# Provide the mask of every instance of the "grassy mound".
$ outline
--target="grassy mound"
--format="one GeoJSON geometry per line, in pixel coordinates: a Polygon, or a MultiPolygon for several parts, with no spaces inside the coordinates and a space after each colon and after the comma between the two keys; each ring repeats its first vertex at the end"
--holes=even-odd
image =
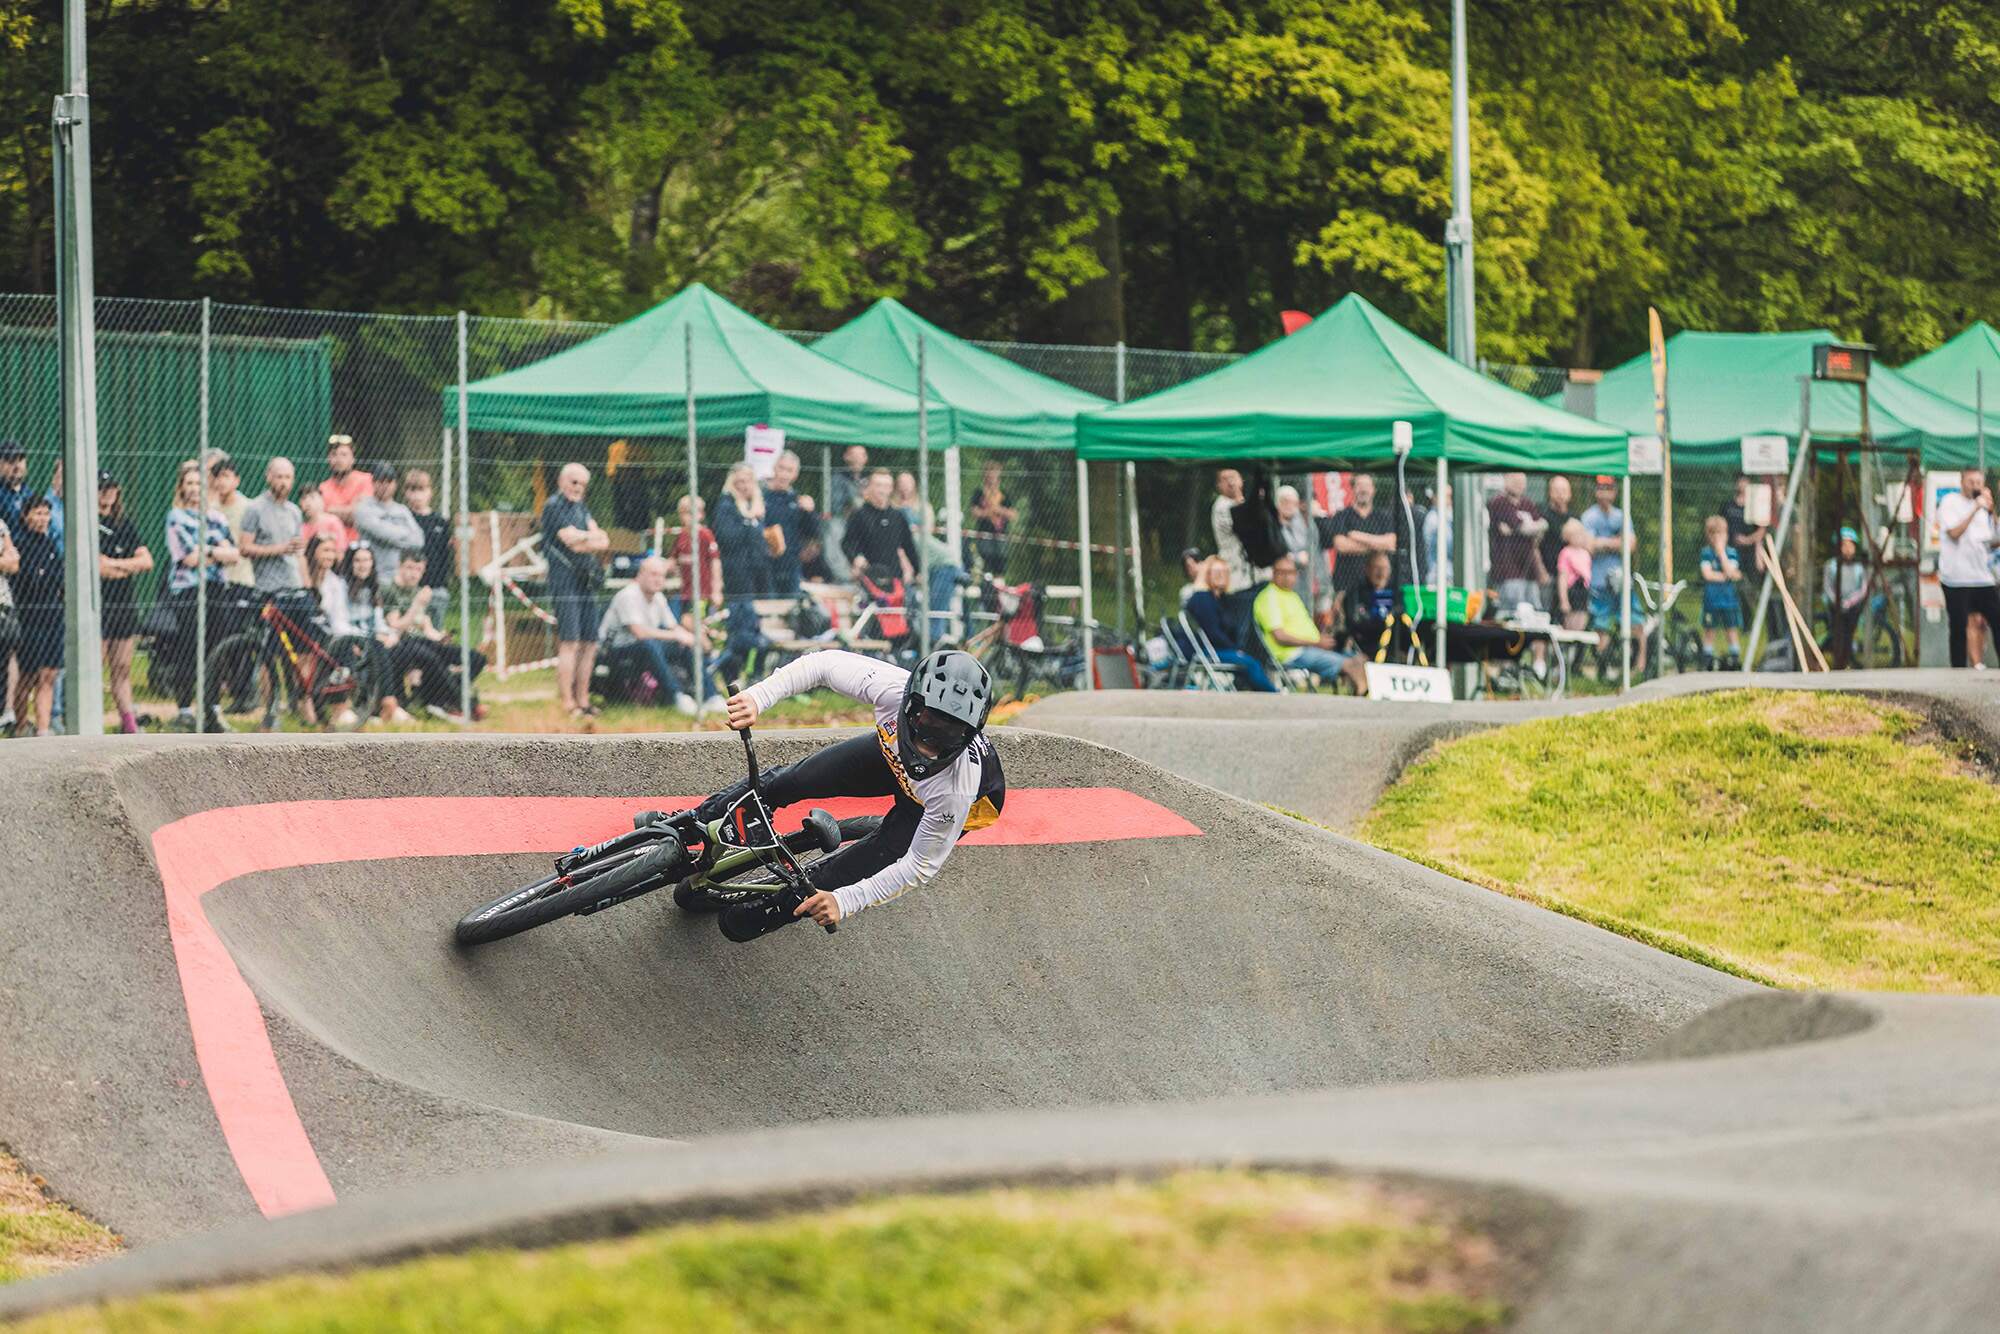
{"type": "Polygon", "coordinates": [[[1365,822],[1361,835],[1383,848],[1709,963],[1779,985],[1949,992],[2000,992],[2000,892],[1991,875],[2000,858],[2000,790],[1909,711],[1860,697],[1831,693],[1740,691],[1643,704],[1610,712],[1513,726],[1443,744],[1408,770],[1365,822]]]}
{"type": "Polygon", "coordinates": [[[488,1252],[428,1259],[358,1274],[291,1278],[245,1287],[148,1299],[31,1322],[27,1330],[311,1330],[424,1331],[455,1329],[767,1331],[920,1330],[1342,1330],[1443,1334],[1496,1328],[1506,1312],[1498,1297],[1503,1267],[1494,1244],[1412,1195],[1374,1186],[1289,1174],[1187,1173],[1162,1181],[1060,1189],[1002,1189],[949,1197],[898,1197],[815,1214],[749,1222],[676,1226],[622,1239],[533,1252],[488,1252]]]}
{"type": "Polygon", "coordinates": [[[108,1230],[44,1194],[39,1180],[30,1176],[17,1160],[0,1150],[0,1283],[30,1278],[103,1256],[120,1248],[118,1238],[108,1230]]]}

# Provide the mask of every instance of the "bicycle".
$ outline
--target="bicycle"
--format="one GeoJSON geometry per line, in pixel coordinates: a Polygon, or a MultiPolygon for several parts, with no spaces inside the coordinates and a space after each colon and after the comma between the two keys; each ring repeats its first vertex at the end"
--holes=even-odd
{"type": "Polygon", "coordinates": [[[673,813],[646,811],[634,815],[634,830],[557,857],[552,874],[470,911],[455,925],[454,938],[461,947],[501,940],[567,916],[589,916],[673,884],[675,905],[690,913],[715,912],[739,903],[763,900],[788,908],[814,892],[804,867],[842,845],[873,833],[882,821],[876,815],[838,820],[823,809],[812,809],[797,832],[779,836],[762,792],[760,771],[749,727],[742,735],[750,782],[748,790],[716,820],[703,823],[692,810],[673,813]]]}
{"type": "Polygon", "coordinates": [[[367,638],[352,635],[325,637],[310,628],[318,603],[310,592],[300,591],[265,596],[254,612],[258,623],[226,638],[208,655],[204,707],[238,715],[261,710],[260,728],[273,730],[282,698],[301,721],[315,727],[345,709],[364,719],[373,705],[373,646],[367,638]]]}

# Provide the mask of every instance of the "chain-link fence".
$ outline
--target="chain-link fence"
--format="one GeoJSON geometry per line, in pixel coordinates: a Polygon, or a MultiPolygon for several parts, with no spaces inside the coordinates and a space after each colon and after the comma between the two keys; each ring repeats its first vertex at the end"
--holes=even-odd
{"type": "MultiPolygon", "coordinates": [[[[454,390],[466,383],[532,364],[605,332],[607,324],[474,317],[433,318],[104,298],[97,303],[99,455],[120,517],[101,529],[117,555],[106,567],[107,634],[133,666],[112,665],[113,709],[170,718],[192,704],[218,643],[256,628],[257,587],[342,585],[349,605],[341,627],[365,637],[376,628],[402,553],[421,537],[429,625],[452,650],[469,640],[503,677],[549,665],[559,636],[539,522],[567,462],[589,468],[588,511],[610,536],[610,584],[621,585],[646,553],[687,554],[679,514],[690,483],[684,423],[663,421],[658,435],[518,435],[473,430],[459,451],[454,390]],[[266,530],[256,498],[283,490],[304,508],[298,535],[266,530]],[[376,496],[374,474],[397,479],[376,496]],[[188,470],[205,446],[210,467],[188,470]]],[[[792,558],[839,630],[877,647],[899,618],[879,613],[866,633],[840,538],[867,472],[889,471],[893,503],[931,531],[932,588],[904,587],[902,629],[918,640],[920,605],[934,605],[933,639],[965,638],[1001,619],[995,585],[1032,587],[1052,641],[1073,638],[1089,583],[1098,625],[1138,636],[1178,605],[1183,548],[1212,551],[1213,468],[1186,465],[1078,464],[1069,452],[971,449],[931,455],[926,495],[916,450],[872,447],[864,452],[793,439],[801,471],[792,486],[814,513],[792,558]]],[[[6,487],[74,494],[59,475],[60,411],[53,298],[0,295],[0,438],[19,440],[26,459],[0,462],[6,487]]],[[[977,346],[1112,402],[1137,398],[1217,370],[1234,356],[1148,349],[985,342],[977,346]]],[[[1676,579],[1693,570],[1702,526],[1734,479],[1682,472],[1676,482],[1676,579]]],[[[704,434],[694,452],[694,484],[711,532],[745,439],[704,434]]],[[[1658,482],[1639,478],[1632,487],[1640,573],[1658,570],[1658,482]]],[[[1494,364],[1485,373],[1537,398],[1564,391],[1569,375],[1557,368],[1494,364]]],[[[1277,479],[1333,508],[1349,499],[1348,479],[1301,474],[1277,479]]],[[[1460,578],[1484,575],[1484,524],[1459,522],[1460,578]]],[[[1589,504],[1589,478],[1571,480],[1578,512],[1589,504]]],[[[1420,512],[1433,504],[1425,477],[1412,488],[1420,512]]],[[[767,596],[762,628],[785,630],[767,596]]],[[[678,593],[685,561],[671,561],[670,591],[678,593]]],[[[1375,479],[1386,508],[1394,492],[1387,475],[1375,479]]],[[[1486,498],[1491,486],[1461,494],[1460,505],[1486,498]]],[[[23,526],[0,496],[0,522],[23,526]]],[[[796,633],[824,632],[805,614],[796,633]]]]}

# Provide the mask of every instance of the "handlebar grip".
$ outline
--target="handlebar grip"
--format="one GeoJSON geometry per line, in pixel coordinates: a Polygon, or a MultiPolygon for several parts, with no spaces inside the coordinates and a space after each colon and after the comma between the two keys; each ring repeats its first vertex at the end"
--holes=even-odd
{"type": "Polygon", "coordinates": [[[826,934],[831,935],[836,933],[838,929],[837,924],[828,923],[824,928],[826,934]]]}

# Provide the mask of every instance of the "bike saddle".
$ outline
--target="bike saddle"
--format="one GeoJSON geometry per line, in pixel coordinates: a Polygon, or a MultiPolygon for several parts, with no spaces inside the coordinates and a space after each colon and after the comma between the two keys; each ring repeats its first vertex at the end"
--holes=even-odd
{"type": "MultiPolygon", "coordinates": [[[[801,832],[810,832],[817,837],[820,852],[831,853],[839,847],[842,836],[840,822],[829,813],[822,809],[815,808],[809,812],[802,824],[801,832]]],[[[788,841],[788,846],[795,846],[788,841]]]]}

